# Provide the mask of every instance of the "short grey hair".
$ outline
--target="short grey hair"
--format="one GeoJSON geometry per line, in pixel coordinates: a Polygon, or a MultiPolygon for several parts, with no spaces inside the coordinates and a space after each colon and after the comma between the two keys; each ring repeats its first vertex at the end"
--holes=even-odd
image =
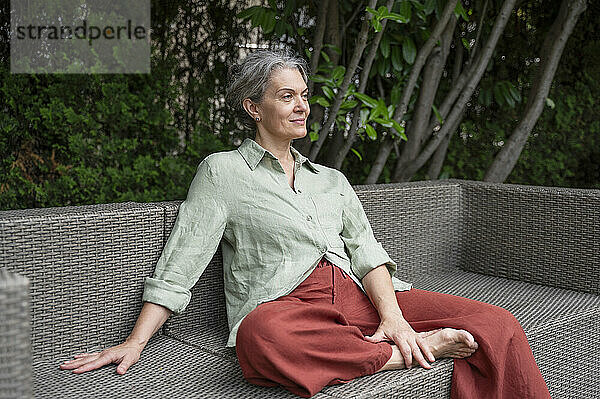
{"type": "Polygon", "coordinates": [[[228,85],[225,98],[228,105],[234,112],[244,127],[252,130],[256,128],[256,122],[245,110],[243,106],[243,100],[249,98],[256,103],[260,103],[263,98],[271,77],[272,72],[283,69],[297,69],[301,74],[306,84],[308,84],[309,68],[306,60],[289,49],[281,50],[261,50],[253,52],[248,55],[238,64],[230,67],[229,72],[228,85]]]}

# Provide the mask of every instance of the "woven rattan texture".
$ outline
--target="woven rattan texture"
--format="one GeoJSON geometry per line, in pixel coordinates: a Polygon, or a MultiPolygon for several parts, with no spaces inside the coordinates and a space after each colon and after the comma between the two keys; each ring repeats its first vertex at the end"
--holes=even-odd
{"type": "MultiPolygon", "coordinates": [[[[165,202],[150,204],[115,204],[0,212],[0,266],[26,275],[31,281],[33,329],[34,385],[36,397],[114,397],[166,397],[293,397],[281,388],[262,388],[248,384],[243,379],[232,348],[224,349],[227,331],[222,282],[222,261],[220,248],[193,291],[192,302],[184,314],[170,320],[164,327],[169,336],[156,336],[144,350],[141,361],[124,376],[115,375],[113,365],[81,376],[60,370],[57,365],[79,351],[103,347],[120,341],[129,333],[139,311],[144,276],[151,275],[174,222],[180,202],[165,202]]],[[[563,273],[549,282],[553,285],[598,293],[598,261],[593,251],[598,249],[598,190],[578,190],[507,185],[457,180],[354,186],[378,238],[399,266],[398,277],[414,283],[415,287],[450,293],[497,304],[512,311],[524,327],[539,365],[554,398],[600,398],[596,371],[600,365],[597,342],[600,335],[599,296],[514,281],[520,279],[544,284],[552,274],[544,268],[549,259],[554,273],[563,273]],[[462,271],[456,267],[510,278],[506,279],[462,271]],[[578,264],[577,242],[581,240],[583,267],[578,264]],[[495,245],[496,238],[504,244],[505,255],[495,245]],[[527,213],[518,209],[522,200],[527,213]],[[500,216],[508,217],[503,226],[500,216]],[[527,261],[527,251],[534,255],[527,261]],[[563,261],[563,269],[555,266],[563,261]]],[[[348,384],[327,387],[314,398],[365,398],[370,397],[427,398],[448,397],[453,362],[447,359],[437,362],[434,370],[399,370],[362,377],[348,384]]]]}
{"type": "Polygon", "coordinates": [[[538,285],[467,272],[455,272],[433,276],[426,276],[417,283],[415,287],[469,298],[493,304],[510,310],[520,322],[526,333],[536,360],[553,398],[600,398],[600,380],[597,372],[589,372],[600,368],[600,358],[598,354],[598,340],[600,336],[600,297],[590,294],[538,285]]]}
{"type": "MultiPolygon", "coordinates": [[[[252,385],[245,381],[237,364],[217,357],[201,350],[196,349],[162,335],[152,339],[142,353],[140,361],[130,368],[124,376],[116,374],[116,365],[110,365],[88,373],[77,375],[67,370],[60,370],[57,365],[68,357],[60,358],[55,361],[42,360],[34,363],[34,389],[35,397],[52,399],[59,398],[179,398],[298,398],[281,388],[264,388],[252,385]]],[[[314,398],[324,398],[322,394],[314,398]]]]}
{"type": "MultiPolygon", "coordinates": [[[[34,380],[35,398],[109,398],[113,397],[126,398],[262,398],[298,398],[280,387],[261,387],[250,384],[245,381],[236,362],[223,359],[165,336],[160,336],[151,340],[142,354],[141,360],[122,376],[116,374],[114,365],[106,366],[93,372],[76,375],[69,371],[59,369],[56,362],[41,360],[34,363],[34,380]]],[[[329,398],[351,399],[357,398],[448,398],[452,363],[447,359],[437,362],[433,370],[414,369],[409,372],[389,371],[370,376],[360,377],[349,383],[326,387],[312,398],[318,399],[329,398]]]]}
{"type": "Polygon", "coordinates": [[[466,270],[540,284],[600,294],[600,190],[591,190],[465,182],[462,186],[464,205],[462,209],[466,229],[464,239],[465,255],[461,266],[466,270]]]}
{"type": "Polygon", "coordinates": [[[31,396],[31,374],[32,370],[31,361],[29,296],[30,288],[28,279],[8,271],[2,267],[0,271],[0,398],[27,398],[31,396]]]}
{"type": "Polygon", "coordinates": [[[0,212],[0,247],[2,251],[0,265],[31,279],[32,343],[34,359],[82,351],[119,342],[129,334],[141,307],[141,299],[144,277],[152,274],[164,244],[164,213],[163,208],[147,204],[124,203],[99,206],[67,207],[64,214],[57,208],[32,210],[30,215],[25,211],[0,212]]]}
{"type": "Polygon", "coordinates": [[[460,204],[460,187],[456,184],[435,182],[429,185],[411,183],[382,185],[368,185],[354,186],[372,227],[375,236],[398,265],[397,276],[409,282],[419,278],[422,273],[436,273],[452,269],[457,269],[459,264],[460,204]]]}

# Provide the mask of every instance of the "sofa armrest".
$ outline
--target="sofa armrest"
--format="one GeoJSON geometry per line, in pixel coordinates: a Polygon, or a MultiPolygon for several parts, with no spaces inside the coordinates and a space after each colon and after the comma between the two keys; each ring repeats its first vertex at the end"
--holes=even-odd
{"type": "Polygon", "coordinates": [[[463,231],[462,236],[462,259],[461,266],[464,270],[583,292],[600,294],[600,190],[500,184],[457,180],[461,186],[463,231]]]}
{"type": "Polygon", "coordinates": [[[11,397],[28,398],[32,396],[31,385],[32,381],[30,331],[30,293],[29,280],[17,274],[11,273],[4,269],[0,269],[0,397],[5,398],[11,397]]]}

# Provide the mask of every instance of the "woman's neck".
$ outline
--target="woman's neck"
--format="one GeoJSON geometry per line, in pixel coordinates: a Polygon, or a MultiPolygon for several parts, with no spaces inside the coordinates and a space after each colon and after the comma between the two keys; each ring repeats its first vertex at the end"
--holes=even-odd
{"type": "Polygon", "coordinates": [[[254,140],[256,142],[262,147],[270,152],[283,164],[293,164],[294,158],[291,152],[290,148],[291,144],[291,140],[277,141],[273,140],[265,139],[261,137],[257,134],[254,140]]]}

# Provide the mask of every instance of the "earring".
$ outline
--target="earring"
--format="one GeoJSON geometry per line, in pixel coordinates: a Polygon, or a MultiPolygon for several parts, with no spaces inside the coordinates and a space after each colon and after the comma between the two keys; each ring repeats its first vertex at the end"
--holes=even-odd
{"type": "Polygon", "coordinates": [[[260,117],[256,117],[255,119],[257,122],[260,121],[260,117]]]}

